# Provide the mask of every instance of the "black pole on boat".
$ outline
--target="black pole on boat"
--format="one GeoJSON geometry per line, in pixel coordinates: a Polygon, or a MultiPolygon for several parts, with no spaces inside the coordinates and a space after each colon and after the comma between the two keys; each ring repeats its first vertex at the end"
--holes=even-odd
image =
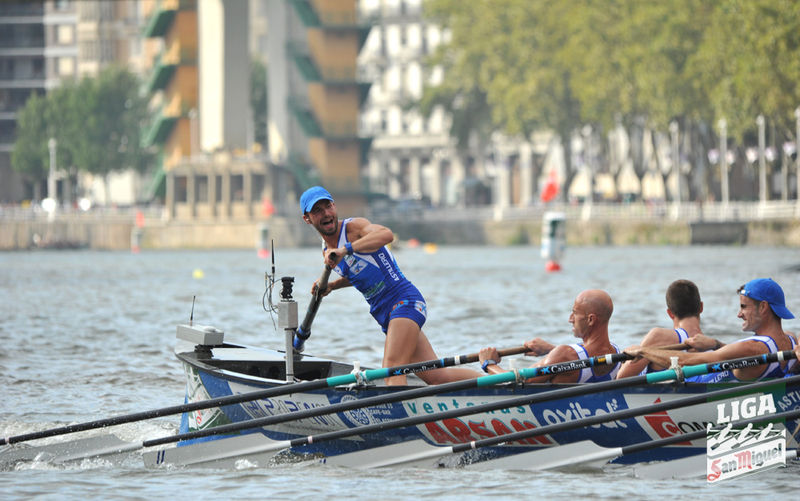
{"type": "Polygon", "coordinates": [[[325,269],[317,282],[317,286],[313,297],[310,303],[304,319],[296,331],[293,340],[293,347],[295,351],[300,352],[303,350],[305,341],[311,336],[311,325],[315,317],[323,296],[323,292],[327,287],[329,277],[332,270],[330,266],[326,265],[325,269]]]}
{"type": "Polygon", "coordinates": [[[192,307],[191,308],[190,314],[189,325],[191,326],[193,322],[193,314],[195,303],[196,296],[193,295],[192,307]]]}

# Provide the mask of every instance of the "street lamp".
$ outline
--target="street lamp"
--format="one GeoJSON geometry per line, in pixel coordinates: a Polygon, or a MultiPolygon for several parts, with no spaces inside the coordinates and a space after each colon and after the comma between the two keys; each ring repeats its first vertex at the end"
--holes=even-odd
{"type": "Polygon", "coordinates": [[[677,121],[674,120],[669,123],[669,130],[671,135],[672,145],[672,151],[673,169],[676,181],[675,204],[676,209],[675,214],[676,219],[680,217],[681,191],[681,175],[679,149],[679,127],[677,121]]]}
{"type": "Polygon", "coordinates": [[[759,171],[759,197],[762,204],[766,203],[767,197],[767,188],[765,158],[765,120],[763,115],[758,115],[756,120],[758,128],[758,149],[759,171]]]}
{"type": "Polygon", "coordinates": [[[718,125],[720,130],[720,165],[721,187],[721,193],[723,205],[723,212],[727,218],[727,208],[729,200],[728,172],[727,153],[727,121],[723,118],[718,121],[718,125]]]}
{"type": "Polygon", "coordinates": [[[57,142],[55,138],[50,138],[48,141],[49,155],[49,170],[47,184],[47,198],[42,201],[42,207],[48,214],[49,220],[53,220],[57,206],[56,166],[56,154],[57,142]]]}
{"type": "Polygon", "coordinates": [[[49,168],[47,197],[55,200],[57,196],[56,189],[56,158],[57,140],[53,138],[48,139],[49,157],[49,168]]]}
{"type": "Polygon", "coordinates": [[[796,212],[799,217],[800,215],[800,105],[795,110],[794,114],[796,118],[796,157],[795,159],[796,167],[797,195],[796,193],[797,201],[797,207],[796,212]]]}

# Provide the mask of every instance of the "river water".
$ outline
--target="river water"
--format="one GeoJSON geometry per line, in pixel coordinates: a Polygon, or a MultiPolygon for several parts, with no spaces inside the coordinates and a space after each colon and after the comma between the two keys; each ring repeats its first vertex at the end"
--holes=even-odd
{"type": "MultiPolygon", "coordinates": [[[[0,437],[183,403],[184,375],[172,352],[176,324],[187,322],[193,311],[194,322],[221,328],[230,342],[281,348],[284,338],[262,306],[264,275],[271,263],[248,251],[176,251],[152,252],[42,251],[0,254],[0,389],[0,437]]],[[[652,325],[670,326],[664,303],[665,288],[674,279],[687,278],[697,282],[704,302],[703,325],[705,332],[727,342],[742,336],[736,288],[753,277],[772,277],[783,286],[789,308],[800,315],[800,253],[796,249],[763,247],[591,247],[567,249],[562,272],[546,273],[537,247],[440,247],[431,253],[416,247],[396,250],[402,270],[425,294],[430,312],[425,330],[439,356],[473,353],[486,344],[509,348],[537,335],[558,344],[572,341],[568,317],[575,294],[586,288],[607,289],[616,304],[610,327],[612,340],[622,345],[634,344],[652,325]]],[[[177,469],[150,471],[142,466],[140,454],[134,453],[120,467],[98,460],[63,466],[29,463],[0,473],[0,499],[72,499],[92,497],[123,499],[184,498],[293,499],[310,495],[325,499],[355,496],[363,499],[466,498],[516,499],[543,496],[579,495],[605,499],[673,497],[713,498],[748,495],[796,498],[800,489],[800,464],[710,486],[703,478],[683,480],[645,480],[634,477],[630,469],[614,467],[584,472],[545,472],[497,471],[490,474],[453,469],[429,471],[405,468],[359,471],[322,465],[230,470],[177,469]]],[[[356,291],[347,288],[324,298],[305,352],[380,366],[383,337],[356,291]]],[[[295,297],[304,313],[311,284],[323,269],[317,249],[275,249],[277,276],[295,276],[295,297]]],[[[117,426],[113,430],[120,438],[138,442],[176,432],[179,416],[117,426]]],[[[786,329],[800,331],[800,319],[785,322],[786,329]]],[[[58,442],[66,437],[53,437],[43,443],[58,442]]]]}

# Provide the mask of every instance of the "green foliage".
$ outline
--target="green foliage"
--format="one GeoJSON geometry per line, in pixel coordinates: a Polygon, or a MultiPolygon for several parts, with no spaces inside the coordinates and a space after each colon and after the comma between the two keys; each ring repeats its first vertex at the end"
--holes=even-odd
{"type": "Polygon", "coordinates": [[[147,115],[146,101],[139,94],[139,82],[135,75],[124,69],[112,67],[103,71],[95,78],[85,78],[77,83],[68,83],[48,93],[45,98],[31,97],[21,111],[18,121],[18,135],[12,158],[13,168],[35,179],[46,177],[48,165],[48,138],[56,138],[58,146],[58,166],[71,167],[104,176],[111,172],[133,168],[139,171],[146,169],[152,162],[151,154],[142,148],[140,139],[141,127],[147,115]]]}
{"type": "Polygon", "coordinates": [[[267,124],[268,109],[267,76],[267,68],[261,59],[253,59],[250,68],[250,104],[252,113],[254,128],[254,140],[266,149],[268,139],[267,124]]]}
{"type": "Polygon", "coordinates": [[[14,169],[32,179],[42,179],[46,177],[49,167],[48,133],[46,118],[46,112],[47,102],[45,98],[33,93],[27,101],[25,107],[20,110],[17,119],[17,138],[11,156],[12,165],[14,169]]]}
{"type": "MultiPolygon", "coordinates": [[[[546,127],[559,133],[562,140],[583,123],[596,124],[607,131],[618,120],[627,125],[644,122],[664,131],[670,121],[715,124],[719,118],[726,118],[732,135],[739,138],[755,129],[755,117],[762,113],[774,122],[780,134],[790,139],[794,134],[794,110],[800,103],[800,2],[789,0],[673,0],[665,3],[636,0],[565,0],[554,2],[539,0],[427,0],[426,15],[449,30],[450,39],[429,63],[441,65],[445,73],[442,84],[426,90],[423,109],[437,103],[459,112],[470,108],[468,98],[485,98],[486,107],[480,118],[491,117],[490,125],[514,136],[546,127]]],[[[464,135],[463,125],[454,120],[454,135],[464,135]]],[[[474,116],[466,125],[479,126],[474,116]]]]}

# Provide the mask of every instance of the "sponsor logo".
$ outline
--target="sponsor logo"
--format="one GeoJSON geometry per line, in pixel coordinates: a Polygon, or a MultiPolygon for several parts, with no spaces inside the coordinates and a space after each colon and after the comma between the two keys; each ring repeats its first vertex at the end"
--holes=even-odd
{"type": "Polygon", "coordinates": [[[786,429],[775,430],[772,423],[761,429],[754,429],[751,424],[742,430],[733,429],[729,423],[724,429],[709,433],[708,437],[707,460],[707,482],[713,483],[760,471],[785,465],[786,429]]]}
{"type": "Polygon", "coordinates": [[[742,419],[748,419],[773,414],[777,411],[772,394],[764,394],[736,400],[725,401],[717,404],[717,424],[727,424],[723,429],[714,429],[709,425],[707,439],[707,482],[713,483],[760,471],[785,465],[786,431],[781,425],[768,424],[764,426],[754,427],[751,423],[744,427],[733,428],[732,422],[742,419]]]}
{"type": "MultiPolygon", "coordinates": [[[[683,434],[684,433],[681,429],[669,415],[666,410],[652,414],[644,415],[643,418],[646,422],[656,433],[659,438],[666,438],[683,434]]],[[[687,441],[676,444],[679,445],[691,445],[691,442],[687,441]]],[[[657,398],[654,403],[661,403],[661,398],[657,398]]]]}
{"type": "Polygon", "coordinates": [[[401,279],[398,275],[394,270],[392,265],[384,252],[379,252],[378,257],[386,270],[387,274],[390,276],[393,281],[398,281],[401,279]]]}
{"type": "MultiPolygon", "coordinates": [[[[357,408],[342,413],[343,416],[355,426],[364,425],[368,425],[374,422],[369,414],[367,413],[365,408],[357,408]]],[[[344,403],[357,400],[357,398],[351,395],[344,395],[339,403],[344,403]]]]}

